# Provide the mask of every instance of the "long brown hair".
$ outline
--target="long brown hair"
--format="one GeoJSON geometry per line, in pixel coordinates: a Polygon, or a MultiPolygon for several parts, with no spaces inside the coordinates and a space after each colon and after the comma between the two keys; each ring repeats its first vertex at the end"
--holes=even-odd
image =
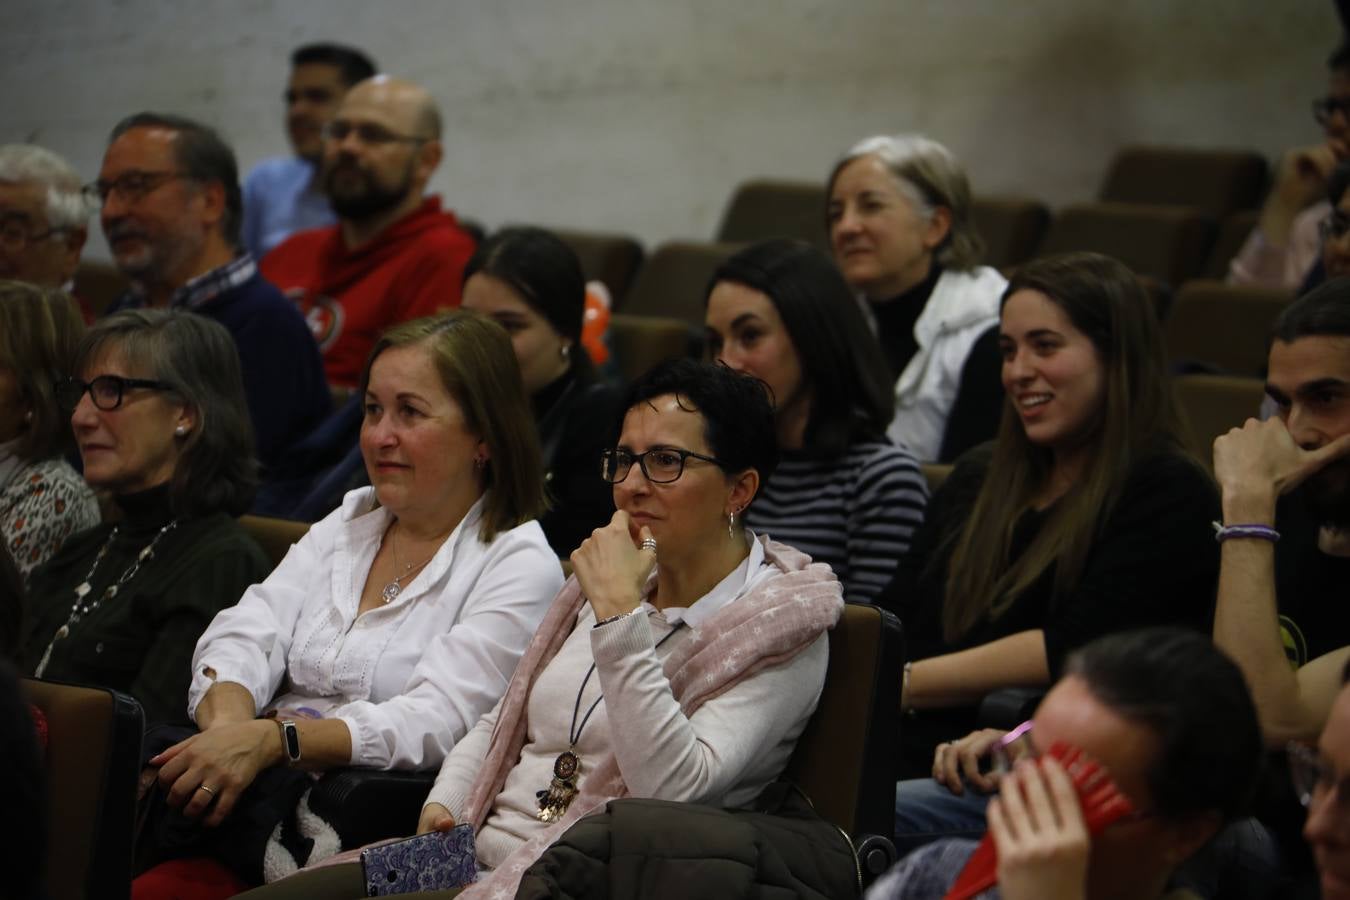
{"type": "Polygon", "coordinates": [[[951,555],[943,613],[944,637],[954,643],[981,620],[998,617],[1051,566],[1055,566],[1052,604],[1075,585],[1102,524],[1109,519],[1132,466],[1146,451],[1161,446],[1186,456],[1159,325],[1148,293],[1129,268],[1109,257],[1091,253],[1072,253],[1031,261],[1013,276],[1003,296],[1003,303],[1017,291],[1032,290],[1044,295],[1064,311],[1074,326],[1093,342],[1104,369],[1104,401],[1084,440],[1091,451],[1076,485],[1049,509],[1046,521],[1018,559],[1009,560],[1015,525],[1044,487],[1052,469],[1052,450],[1030,443],[1010,399],[1006,401],[986,478],[951,555]]]}

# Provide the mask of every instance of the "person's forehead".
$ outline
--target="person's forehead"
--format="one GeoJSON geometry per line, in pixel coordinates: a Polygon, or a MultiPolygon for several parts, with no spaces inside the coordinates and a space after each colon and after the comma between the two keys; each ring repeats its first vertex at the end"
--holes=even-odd
{"type": "Polygon", "coordinates": [[[623,438],[650,444],[672,444],[703,453],[704,419],[702,413],[694,409],[692,403],[673,394],[665,394],[639,403],[628,410],[623,421],[623,438]]]}
{"type": "Polygon", "coordinates": [[[895,176],[879,156],[869,153],[858,157],[846,163],[839,173],[834,186],[836,195],[843,193],[882,192],[890,194],[901,194],[900,186],[895,176]]]}
{"type": "Polygon", "coordinates": [[[416,104],[405,92],[384,84],[363,82],[347,93],[337,113],[337,118],[353,123],[370,122],[380,124],[398,131],[409,132],[416,123],[416,104]]]}
{"type": "Polygon", "coordinates": [[[1269,384],[1290,393],[1297,390],[1301,385],[1332,379],[1350,383],[1350,336],[1315,335],[1298,338],[1291,342],[1276,340],[1271,345],[1267,380],[1269,384]]]}
{"type": "Polygon", "coordinates": [[[1081,677],[1069,675],[1055,685],[1038,708],[1034,718],[1033,739],[1041,753],[1059,741],[1080,749],[1106,768],[1121,789],[1138,801],[1147,790],[1147,773],[1158,751],[1158,738],[1145,726],[1120,715],[1096,697],[1081,677]]]}
{"type": "Polygon", "coordinates": [[[18,182],[0,181],[0,216],[23,214],[34,222],[40,224],[46,222],[46,186],[35,182],[18,182]]]}
{"type": "Polygon", "coordinates": [[[119,136],[109,145],[103,161],[103,175],[114,177],[121,172],[133,170],[144,171],[172,171],[176,168],[175,147],[178,132],[168,128],[154,127],[135,127],[119,136]]]}

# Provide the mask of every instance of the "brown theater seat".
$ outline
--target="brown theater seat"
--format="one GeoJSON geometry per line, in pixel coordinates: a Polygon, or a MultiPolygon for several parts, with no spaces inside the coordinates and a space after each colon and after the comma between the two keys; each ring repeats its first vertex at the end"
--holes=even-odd
{"type": "Polygon", "coordinates": [[[699,336],[685,321],[671,318],[614,314],[611,319],[608,332],[609,344],[619,369],[624,379],[631,382],[661,361],[698,354],[699,336]]]}
{"type": "Polygon", "coordinates": [[[703,329],[705,295],[711,275],[720,263],[744,245],[740,244],[675,241],[658,246],[641,268],[631,288],[621,302],[616,303],[615,311],[628,315],[654,316],[681,319],[701,334],[703,329]]]}
{"type": "Polygon", "coordinates": [[[826,189],[821,183],[762,179],[749,181],[739,185],[728,203],[716,239],[720,242],[752,242],[772,238],[788,238],[806,241],[829,253],[830,247],[826,224],[826,189]]]}
{"type": "Polygon", "coordinates": [[[1177,285],[1197,275],[1204,263],[1213,235],[1213,224],[1200,213],[1186,208],[1115,203],[1089,203],[1066,207],[1056,215],[1037,255],[1041,256],[1070,251],[1094,251],[1115,257],[1139,274],[1152,277],[1171,285],[1177,285]]]}
{"type": "Polygon", "coordinates": [[[1275,319],[1293,298],[1287,291],[1229,285],[1215,280],[1194,280],[1186,283],[1177,294],[1164,329],[1169,356],[1173,363],[1199,363],[1236,375],[1262,378],[1266,368],[1268,336],[1275,319]]]}
{"type": "Polygon", "coordinates": [[[1206,150],[1182,147],[1128,146],[1118,152],[1111,163],[1099,193],[1101,201],[1189,207],[1216,221],[1236,211],[1255,208],[1260,202],[1266,186],[1268,166],[1264,156],[1253,151],[1231,150],[1206,150]]]}
{"type": "Polygon", "coordinates": [[[128,289],[130,282],[116,267],[109,263],[90,261],[83,261],[78,264],[73,281],[73,293],[86,304],[95,317],[103,315],[115,300],[128,289]]]}
{"type": "MultiPolygon", "coordinates": [[[[26,678],[21,683],[26,701],[41,710],[47,719],[48,741],[45,756],[48,796],[46,883],[50,900],[93,897],[117,900],[129,897],[133,863],[137,787],[144,720],[142,709],[132,697],[115,691],[26,678]]],[[[9,827],[23,827],[25,823],[12,821],[9,827]]]]}
{"type": "Polygon", "coordinates": [[[631,236],[621,234],[557,229],[549,229],[577,254],[586,280],[603,282],[609,290],[611,298],[617,302],[629,288],[643,261],[644,251],[640,242],[631,236]]]}
{"type": "Polygon", "coordinates": [[[1257,416],[1264,396],[1264,381],[1259,378],[1199,374],[1178,376],[1173,381],[1183,417],[1189,430],[1190,447],[1207,468],[1213,469],[1213,441],[1232,428],[1239,427],[1249,418],[1257,416]]]}
{"type": "Polygon", "coordinates": [[[241,526],[249,533],[271,561],[274,567],[280,563],[294,543],[298,541],[309,529],[309,523],[284,519],[252,515],[243,515],[239,520],[241,526]]]}
{"type": "Polygon", "coordinates": [[[1227,277],[1231,260],[1235,257],[1259,221],[1260,212],[1256,210],[1248,210],[1230,214],[1220,222],[1214,243],[1203,271],[1203,277],[1214,279],[1223,279],[1227,277]]]}
{"type": "Polygon", "coordinates": [[[1050,213],[1045,204],[1028,198],[985,196],[972,200],[971,213],[976,230],[985,242],[984,264],[1001,270],[1015,266],[1031,258],[1045,235],[1050,223],[1050,213]]]}

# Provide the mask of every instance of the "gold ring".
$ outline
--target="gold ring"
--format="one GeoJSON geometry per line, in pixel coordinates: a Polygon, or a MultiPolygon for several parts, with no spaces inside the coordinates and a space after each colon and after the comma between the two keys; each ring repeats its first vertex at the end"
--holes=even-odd
{"type": "Polygon", "coordinates": [[[216,794],[214,790],[203,784],[198,786],[198,790],[206,791],[212,798],[215,798],[216,794]]]}

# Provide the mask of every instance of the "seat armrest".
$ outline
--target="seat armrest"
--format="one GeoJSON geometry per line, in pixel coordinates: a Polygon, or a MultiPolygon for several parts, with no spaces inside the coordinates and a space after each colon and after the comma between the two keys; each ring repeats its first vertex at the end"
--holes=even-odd
{"type": "Polygon", "coordinates": [[[415,833],[420,813],[435,779],[435,772],[390,771],[364,768],[348,768],[329,772],[320,778],[311,791],[309,803],[311,810],[334,826],[344,847],[351,848],[388,838],[409,836],[415,833]]]}
{"type": "Polygon", "coordinates": [[[1010,730],[1030,718],[1046,692],[1039,688],[1003,688],[985,695],[979,705],[976,722],[978,727],[1010,730]]]}

